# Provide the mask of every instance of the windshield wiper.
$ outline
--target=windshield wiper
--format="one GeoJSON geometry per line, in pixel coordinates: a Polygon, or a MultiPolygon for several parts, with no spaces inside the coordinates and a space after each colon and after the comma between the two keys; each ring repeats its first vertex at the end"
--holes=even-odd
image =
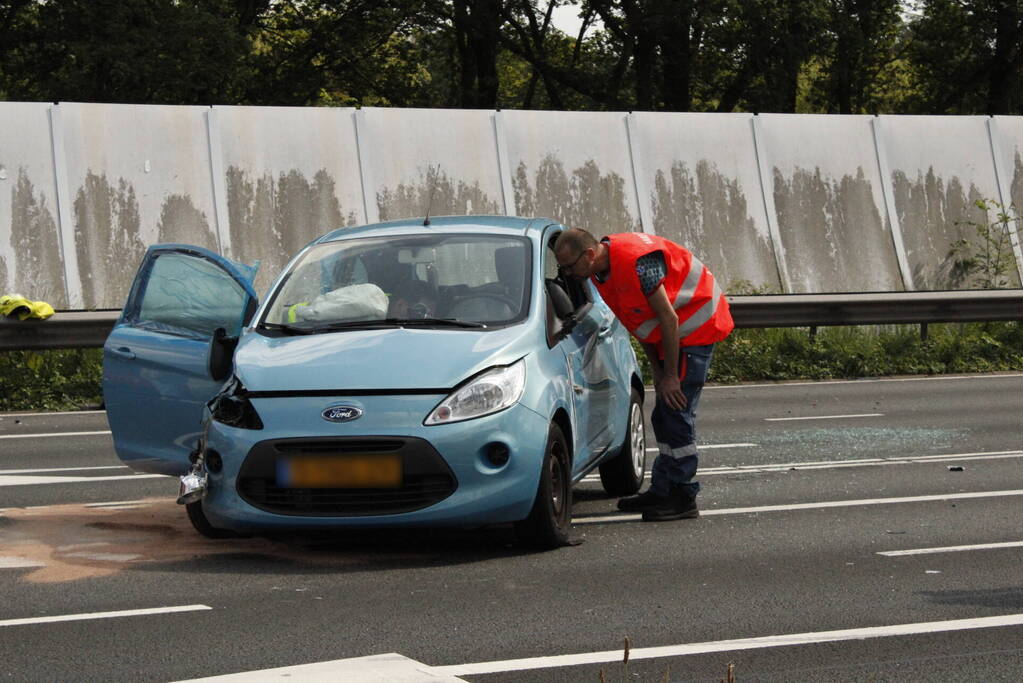
{"type": "Polygon", "coordinates": [[[327,323],[306,327],[288,324],[268,323],[263,323],[263,326],[269,329],[281,330],[295,334],[301,334],[306,335],[348,329],[376,329],[396,326],[395,324],[382,320],[351,321],[327,323]]]}
{"type": "Polygon", "coordinates": [[[260,325],[267,329],[280,330],[294,334],[311,334],[316,331],[311,328],[296,326],[298,325],[282,324],[265,322],[260,325]]]}
{"type": "Polygon", "coordinates": [[[392,327],[435,327],[442,326],[477,329],[484,329],[488,326],[482,323],[448,318],[419,318],[415,319],[401,318],[387,318],[385,319],[354,321],[343,321],[321,324],[308,327],[295,325],[264,322],[262,326],[269,329],[280,330],[290,333],[306,335],[332,331],[337,331],[349,329],[376,329],[392,327]]]}
{"type": "Polygon", "coordinates": [[[483,323],[450,318],[437,318],[427,317],[414,319],[404,318],[386,318],[384,322],[405,326],[447,326],[463,328],[480,329],[484,329],[488,326],[483,323]]]}

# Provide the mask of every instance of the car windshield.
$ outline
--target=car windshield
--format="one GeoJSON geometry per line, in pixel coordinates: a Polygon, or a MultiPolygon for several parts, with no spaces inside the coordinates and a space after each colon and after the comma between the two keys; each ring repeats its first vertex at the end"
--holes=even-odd
{"type": "Polygon", "coordinates": [[[488,328],[515,323],[525,318],[528,311],[531,272],[530,243],[526,238],[483,234],[434,234],[344,239],[313,246],[294,264],[277,290],[261,324],[266,329],[298,334],[342,329],[387,326],[415,326],[445,328],[488,328]]]}

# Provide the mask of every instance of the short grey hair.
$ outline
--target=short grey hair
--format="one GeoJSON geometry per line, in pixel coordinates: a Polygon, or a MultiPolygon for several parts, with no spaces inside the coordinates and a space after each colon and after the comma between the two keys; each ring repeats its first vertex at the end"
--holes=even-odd
{"type": "Polygon", "coordinates": [[[581,254],[584,250],[596,247],[598,243],[597,239],[589,232],[583,229],[577,228],[569,228],[561,233],[557,238],[554,246],[554,250],[556,254],[565,249],[571,249],[574,254],[581,254]]]}

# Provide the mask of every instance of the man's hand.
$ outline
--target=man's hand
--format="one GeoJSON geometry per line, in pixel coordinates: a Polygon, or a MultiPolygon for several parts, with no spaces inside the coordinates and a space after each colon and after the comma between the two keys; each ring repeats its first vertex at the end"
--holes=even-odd
{"type": "Polygon", "coordinates": [[[672,410],[679,411],[684,410],[687,406],[687,400],[681,389],[681,385],[677,377],[670,375],[663,375],[656,383],[655,387],[657,394],[672,410]]]}

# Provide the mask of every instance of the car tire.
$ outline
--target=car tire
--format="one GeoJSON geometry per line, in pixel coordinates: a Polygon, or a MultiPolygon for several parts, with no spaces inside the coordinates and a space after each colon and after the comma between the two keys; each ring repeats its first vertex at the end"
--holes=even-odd
{"type": "Polygon", "coordinates": [[[572,503],[571,469],[568,445],[563,433],[557,424],[550,425],[537,494],[529,516],[515,525],[517,535],[525,544],[542,549],[553,549],[567,544],[571,525],[572,503]]]}
{"type": "Polygon", "coordinates": [[[618,454],[601,465],[599,469],[601,482],[606,492],[613,496],[628,496],[637,493],[642,486],[645,476],[646,443],[645,438],[645,423],[640,395],[634,387],[631,391],[626,436],[624,442],[618,454]]]}
{"type": "Polygon", "coordinates": [[[201,535],[207,538],[214,539],[239,538],[244,536],[231,530],[215,527],[210,523],[202,508],[202,500],[185,504],[187,517],[196,531],[201,535]]]}

